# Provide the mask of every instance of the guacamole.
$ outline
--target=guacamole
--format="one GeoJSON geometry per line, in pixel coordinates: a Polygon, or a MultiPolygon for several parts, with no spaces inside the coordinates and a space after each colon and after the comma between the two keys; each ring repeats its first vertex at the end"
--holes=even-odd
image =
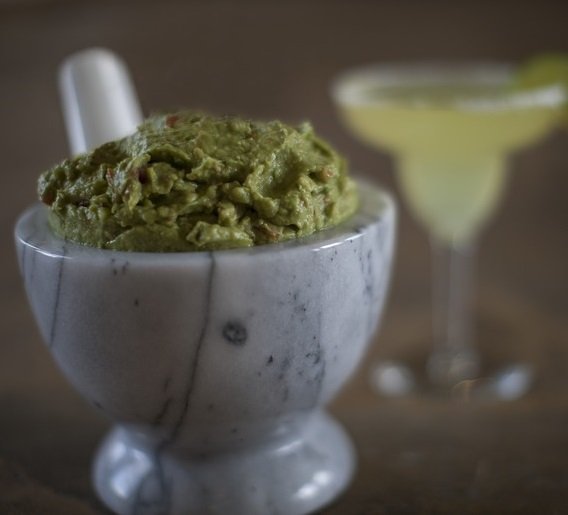
{"type": "Polygon", "coordinates": [[[303,236],[337,224],[349,217],[357,209],[357,193],[355,185],[348,175],[345,160],[316,135],[308,123],[293,128],[278,121],[259,122],[233,117],[215,117],[189,111],[151,117],[141,124],[136,133],[123,139],[105,144],[90,152],[62,162],[40,175],[38,186],[39,197],[49,208],[49,223],[57,236],[86,245],[115,250],[173,252],[245,247],[281,241],[303,236]]]}

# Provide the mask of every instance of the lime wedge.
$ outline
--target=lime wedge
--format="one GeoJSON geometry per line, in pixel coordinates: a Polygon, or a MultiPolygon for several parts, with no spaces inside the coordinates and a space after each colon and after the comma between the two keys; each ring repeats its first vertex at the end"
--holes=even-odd
{"type": "Polygon", "coordinates": [[[515,84],[517,88],[528,89],[550,86],[558,84],[568,89],[568,55],[558,54],[544,54],[531,58],[519,67],[516,76],[515,84]]]}
{"type": "MultiPolygon", "coordinates": [[[[543,54],[531,58],[523,64],[519,66],[513,84],[513,88],[518,91],[524,91],[546,87],[559,86],[563,88],[568,98],[568,54],[543,54]]],[[[564,114],[564,122],[568,125],[568,102],[565,101],[562,107],[564,114]]]]}

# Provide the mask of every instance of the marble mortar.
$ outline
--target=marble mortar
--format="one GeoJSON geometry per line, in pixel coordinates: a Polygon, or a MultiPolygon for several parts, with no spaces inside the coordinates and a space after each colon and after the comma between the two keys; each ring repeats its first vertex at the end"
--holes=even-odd
{"type": "Polygon", "coordinates": [[[95,249],[63,241],[48,230],[45,207],[36,205],[22,215],[15,228],[18,256],[28,298],[43,338],[60,368],[72,384],[98,410],[117,423],[98,450],[94,465],[94,485],[101,499],[118,514],[201,514],[292,515],[308,513],[327,504],[346,488],[354,472],[355,456],[349,437],[323,409],[358,366],[379,322],[389,280],[395,233],[395,208],[389,195],[367,184],[360,186],[361,206],[355,217],[337,227],[298,240],[247,249],[188,253],[132,253],[95,249]]]}

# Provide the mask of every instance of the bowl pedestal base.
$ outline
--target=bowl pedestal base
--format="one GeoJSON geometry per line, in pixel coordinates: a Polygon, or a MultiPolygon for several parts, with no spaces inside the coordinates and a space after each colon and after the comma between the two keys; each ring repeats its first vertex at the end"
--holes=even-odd
{"type": "Polygon", "coordinates": [[[339,424],[323,411],[318,411],[294,434],[288,434],[285,439],[255,447],[251,446],[205,454],[188,453],[183,455],[179,452],[159,448],[160,444],[144,434],[119,426],[112,430],[99,449],[94,466],[94,483],[99,496],[110,509],[122,515],[226,514],[239,515],[299,515],[312,512],[331,502],[347,487],[354,470],[355,455],[351,441],[339,424]]]}

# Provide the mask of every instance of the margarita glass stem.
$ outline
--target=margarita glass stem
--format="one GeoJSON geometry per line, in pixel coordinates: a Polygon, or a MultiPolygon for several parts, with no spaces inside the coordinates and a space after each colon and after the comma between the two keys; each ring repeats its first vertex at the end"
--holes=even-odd
{"type": "Polygon", "coordinates": [[[443,387],[452,386],[464,380],[475,378],[479,371],[479,355],[473,344],[473,287],[474,261],[476,244],[472,241],[464,243],[446,242],[432,236],[430,242],[432,255],[433,281],[432,287],[433,303],[433,331],[434,347],[427,364],[430,380],[435,384],[443,387]]]}

